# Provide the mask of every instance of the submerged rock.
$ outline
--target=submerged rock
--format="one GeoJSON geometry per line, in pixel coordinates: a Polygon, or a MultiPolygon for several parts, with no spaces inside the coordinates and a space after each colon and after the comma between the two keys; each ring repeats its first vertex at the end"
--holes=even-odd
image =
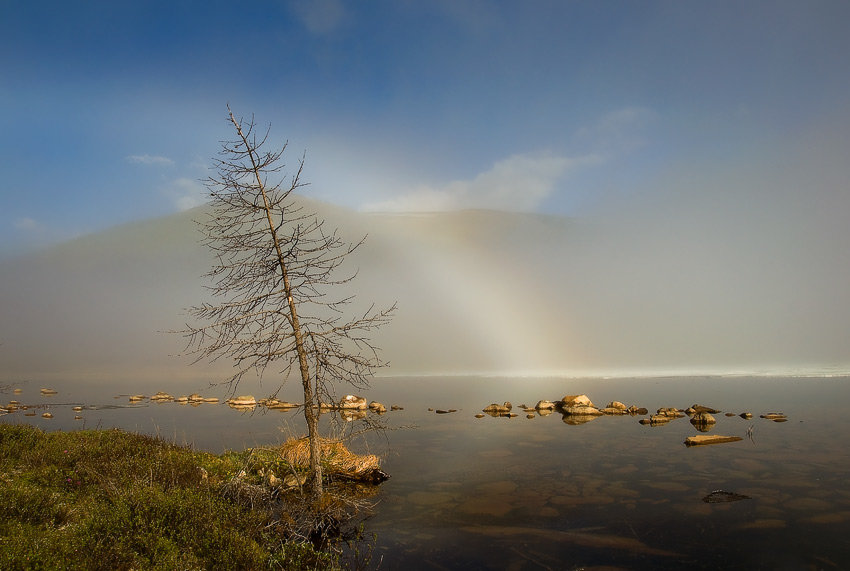
{"type": "Polygon", "coordinates": [[[715,490],[702,498],[702,501],[708,503],[725,503],[751,499],[753,499],[749,496],[721,490],[715,490]]]}
{"type": "Polygon", "coordinates": [[[59,393],[55,390],[51,388],[41,388],[40,391],[42,395],[54,395],[59,393]]]}
{"type": "Polygon", "coordinates": [[[759,416],[767,420],[782,421],[787,420],[787,416],[783,413],[779,412],[771,412],[759,416]]]}

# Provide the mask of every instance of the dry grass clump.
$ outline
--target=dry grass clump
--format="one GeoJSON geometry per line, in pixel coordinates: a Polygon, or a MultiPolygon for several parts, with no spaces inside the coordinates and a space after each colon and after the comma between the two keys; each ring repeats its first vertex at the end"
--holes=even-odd
{"type": "MultiPolygon", "coordinates": [[[[340,441],[331,439],[319,438],[323,471],[330,476],[336,476],[358,480],[365,479],[372,479],[374,474],[380,471],[380,461],[376,455],[358,455],[353,453],[340,441]]],[[[309,464],[310,454],[309,438],[291,439],[281,445],[280,451],[283,458],[287,463],[295,467],[306,469],[309,464]]]]}

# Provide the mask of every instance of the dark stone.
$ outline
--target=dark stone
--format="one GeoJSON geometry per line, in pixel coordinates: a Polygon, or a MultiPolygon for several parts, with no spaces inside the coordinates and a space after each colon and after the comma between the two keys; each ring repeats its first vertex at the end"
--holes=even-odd
{"type": "Polygon", "coordinates": [[[702,501],[706,503],[723,503],[734,502],[743,500],[752,499],[750,496],[735,493],[722,490],[716,490],[702,498],[702,501]]]}

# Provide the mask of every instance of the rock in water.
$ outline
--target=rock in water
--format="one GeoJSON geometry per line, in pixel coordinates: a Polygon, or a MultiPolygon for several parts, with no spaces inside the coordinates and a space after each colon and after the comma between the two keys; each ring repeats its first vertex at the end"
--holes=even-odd
{"type": "Polygon", "coordinates": [[[505,413],[510,412],[512,408],[512,404],[506,401],[503,405],[493,403],[484,408],[481,412],[492,413],[505,413]]]}
{"type": "Polygon", "coordinates": [[[368,404],[367,400],[363,397],[358,396],[354,395],[345,395],[341,400],[339,404],[339,408],[343,409],[354,410],[365,410],[368,408],[368,404]]]}
{"type": "Polygon", "coordinates": [[[703,411],[694,414],[690,421],[696,428],[702,432],[706,432],[712,428],[716,424],[716,420],[710,413],[703,411]]]}
{"type": "MultiPolygon", "coordinates": [[[[254,406],[258,403],[253,395],[240,395],[235,398],[229,399],[228,404],[232,406],[254,406]]],[[[181,402],[186,402],[191,401],[192,397],[185,397],[186,401],[182,401],[183,396],[179,398],[174,400],[181,400],[181,402]]]]}
{"type": "Polygon", "coordinates": [[[587,395],[582,394],[580,395],[566,395],[561,399],[560,404],[562,408],[581,406],[594,407],[594,405],[587,395]]]}

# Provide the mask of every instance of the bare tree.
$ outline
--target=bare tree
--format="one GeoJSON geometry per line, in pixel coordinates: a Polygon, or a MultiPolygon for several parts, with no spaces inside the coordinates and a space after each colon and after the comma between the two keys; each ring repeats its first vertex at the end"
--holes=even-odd
{"type": "Polygon", "coordinates": [[[378,310],[374,306],[352,318],[345,314],[353,295],[336,296],[357,273],[339,274],[340,266],[366,239],[351,243],[342,240],[335,231],[326,231],[323,219],[303,208],[293,193],[302,186],[303,155],[292,176],[283,175],[285,144],[279,149],[267,150],[268,130],[258,136],[255,121],[235,117],[228,105],[228,119],[237,134],[233,140],[223,141],[219,157],[215,160],[215,174],[205,181],[211,198],[209,216],[199,222],[204,238],[203,243],[214,252],[217,261],[206,275],[213,283],[209,288],[215,301],[190,308],[189,313],[202,325],[187,325],[188,350],[197,360],[226,358],[232,360],[236,371],[228,381],[232,391],[247,372],[263,375],[271,365],[282,383],[296,370],[303,388],[304,412],[310,445],[310,467],[309,490],[316,499],[323,493],[318,424],[319,395],[331,394],[329,385],[341,381],[365,387],[375,368],[385,366],[370,338],[372,330],[390,321],[396,305],[378,310]]]}

